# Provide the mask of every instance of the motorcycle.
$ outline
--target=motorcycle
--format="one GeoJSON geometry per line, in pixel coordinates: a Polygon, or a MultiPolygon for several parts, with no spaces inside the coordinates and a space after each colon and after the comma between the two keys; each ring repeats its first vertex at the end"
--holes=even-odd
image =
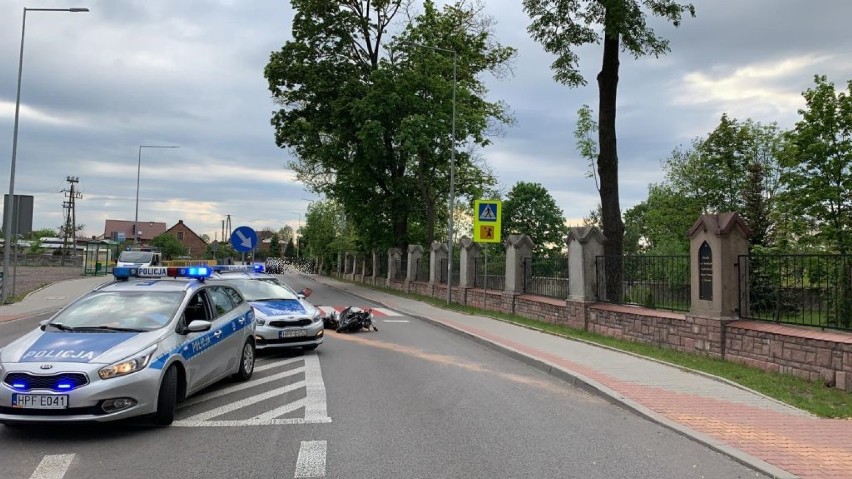
{"type": "Polygon", "coordinates": [[[336,328],[336,332],[341,333],[356,332],[364,330],[364,329],[378,331],[378,328],[372,323],[372,309],[363,310],[350,306],[340,312],[337,318],[338,324],[336,328]]]}

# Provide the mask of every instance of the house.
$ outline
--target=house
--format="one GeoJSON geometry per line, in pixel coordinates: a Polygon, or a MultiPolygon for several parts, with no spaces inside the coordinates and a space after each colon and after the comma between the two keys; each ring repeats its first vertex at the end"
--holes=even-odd
{"type": "MultiPolygon", "coordinates": [[[[136,236],[134,233],[135,221],[115,220],[106,219],[103,239],[110,239],[121,242],[126,240],[133,241],[136,236]]],[[[157,236],[165,232],[167,228],[166,223],[158,222],[144,222],[140,221],[138,224],[138,237],[142,243],[148,242],[157,236]]]]}
{"type": "Polygon", "coordinates": [[[183,220],[179,220],[179,222],[164,232],[173,236],[183,245],[187,248],[187,254],[194,259],[201,259],[207,251],[208,243],[187,226],[184,224],[183,220]]]}

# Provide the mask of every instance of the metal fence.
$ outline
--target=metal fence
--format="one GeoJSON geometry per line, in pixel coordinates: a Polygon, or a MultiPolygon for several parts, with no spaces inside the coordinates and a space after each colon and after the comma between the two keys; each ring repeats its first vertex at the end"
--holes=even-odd
{"type": "Polygon", "coordinates": [[[852,331],[852,255],[822,254],[800,254],[796,255],[744,255],[738,257],[739,287],[739,315],[744,318],[852,331]]]}
{"type": "Polygon", "coordinates": [[[430,261],[429,257],[421,257],[416,260],[415,276],[414,280],[420,282],[428,282],[430,277],[430,261]]]}
{"type": "MultiPolygon", "coordinates": [[[[448,260],[445,258],[440,261],[439,276],[438,282],[441,284],[447,284],[448,260]]],[[[456,259],[453,264],[452,277],[452,286],[459,286],[460,270],[460,262],[456,259]]]]}
{"type": "Polygon", "coordinates": [[[623,256],[596,256],[596,269],[598,293],[598,300],[615,303],[640,305],[648,308],[681,311],[689,311],[691,300],[689,255],[627,255],[623,256]],[[605,276],[607,272],[618,274],[619,268],[622,275],[622,290],[619,297],[614,291],[607,291],[605,276]]]}
{"type": "Polygon", "coordinates": [[[541,258],[525,258],[523,264],[523,291],[526,293],[562,299],[567,299],[569,292],[569,284],[568,257],[559,257],[553,258],[543,257],[541,258]]]}
{"type": "Polygon", "coordinates": [[[378,276],[385,278],[387,277],[388,267],[388,254],[378,254],[378,276]]]}
{"type": "Polygon", "coordinates": [[[391,279],[391,280],[396,281],[405,281],[407,277],[407,267],[408,261],[406,256],[401,259],[397,260],[393,260],[393,264],[395,268],[395,273],[391,279]]]}
{"type": "Polygon", "coordinates": [[[486,269],[485,258],[481,257],[474,260],[474,286],[478,288],[503,291],[505,287],[505,256],[487,257],[487,272],[486,269]]]}

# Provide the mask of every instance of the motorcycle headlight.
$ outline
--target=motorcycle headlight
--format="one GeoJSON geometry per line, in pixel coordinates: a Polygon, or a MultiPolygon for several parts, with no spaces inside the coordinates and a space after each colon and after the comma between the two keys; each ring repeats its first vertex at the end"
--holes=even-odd
{"type": "Polygon", "coordinates": [[[143,351],[131,358],[126,359],[100,369],[98,373],[101,379],[107,379],[127,375],[143,369],[149,364],[151,358],[157,349],[156,344],[143,351]]]}

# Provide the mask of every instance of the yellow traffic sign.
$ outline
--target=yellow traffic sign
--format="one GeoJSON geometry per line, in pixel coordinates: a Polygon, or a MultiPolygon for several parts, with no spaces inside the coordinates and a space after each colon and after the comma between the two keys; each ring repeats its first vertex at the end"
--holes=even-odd
{"type": "Polygon", "coordinates": [[[502,202],[499,200],[475,200],[474,205],[474,242],[497,243],[501,242],[501,218],[502,202]]]}

